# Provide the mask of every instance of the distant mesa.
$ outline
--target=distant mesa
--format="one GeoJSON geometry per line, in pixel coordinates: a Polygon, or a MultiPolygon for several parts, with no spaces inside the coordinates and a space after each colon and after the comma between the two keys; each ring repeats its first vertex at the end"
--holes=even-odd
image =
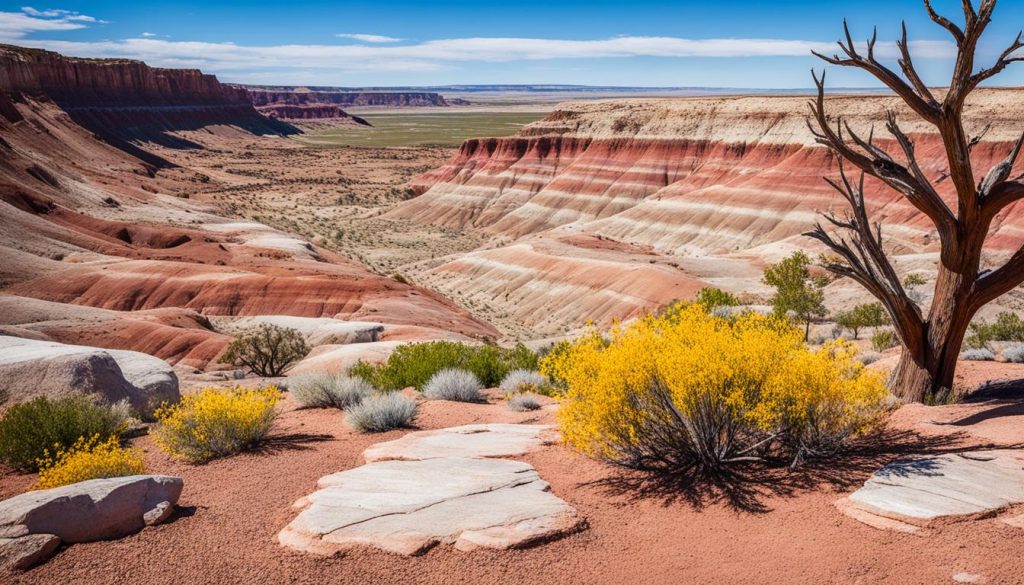
{"type": "Polygon", "coordinates": [[[172,132],[212,127],[234,127],[256,135],[286,135],[300,132],[295,126],[258,114],[243,89],[222,84],[213,76],[194,69],[165,69],[151,67],[140,61],[121,59],[90,59],[64,56],[54,52],[0,44],[0,114],[12,122],[21,116],[12,104],[28,99],[49,100],[55,103],[77,124],[93,132],[108,142],[150,163],[165,167],[168,162],[144,150],[133,142],[141,140],[172,147],[199,147],[172,132]]]}

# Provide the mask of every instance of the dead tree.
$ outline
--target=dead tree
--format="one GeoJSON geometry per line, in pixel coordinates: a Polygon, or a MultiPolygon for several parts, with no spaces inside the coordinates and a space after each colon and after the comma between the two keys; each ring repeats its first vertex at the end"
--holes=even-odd
{"type": "Polygon", "coordinates": [[[971,152],[982,136],[969,137],[961,121],[967,96],[981,84],[1024,56],[1016,54],[1024,45],[1020,34],[990,67],[974,70],[977,43],[990,22],[997,0],[983,0],[977,11],[971,0],[963,0],[964,25],[959,25],[935,12],[929,0],[924,1],[930,19],[948,31],[956,41],[957,55],[948,90],[934,92],[922,81],[911,58],[905,23],[898,43],[902,76],[875,59],[876,31],[861,50],[855,45],[844,21],[845,39],[838,42],[842,55],[814,54],[832,65],[865,69],[901,98],[917,116],[934,126],[943,142],[954,196],[943,198],[935,186],[942,179],[930,180],[918,165],[914,142],[901,129],[894,112],[888,112],[885,126],[902,155],[901,161],[874,142],[873,131],[865,138],[840,119],[830,120],[825,111],[824,72],[820,78],[812,71],[817,88],[817,99],[811,103],[812,120],[807,121],[818,142],[831,150],[840,162],[838,180],[825,178],[848,202],[851,212],[840,218],[831,213],[823,215],[833,229],[827,232],[819,222],[807,235],[820,241],[836,255],[825,267],[836,275],[852,278],[874,295],[888,309],[904,349],[890,382],[894,393],[909,401],[942,401],[950,395],[959,352],[971,319],[981,307],[1024,282],[1024,245],[1003,265],[992,270],[981,270],[982,250],[994,216],[1024,197],[1024,176],[1010,177],[1024,138],[1018,139],[1006,157],[978,181],[972,168],[971,152]],[[881,226],[871,221],[865,204],[864,177],[871,176],[900,194],[935,225],[941,246],[932,304],[927,314],[908,296],[883,246],[881,226]],[[861,175],[853,181],[847,171],[852,168],[861,175]]]}

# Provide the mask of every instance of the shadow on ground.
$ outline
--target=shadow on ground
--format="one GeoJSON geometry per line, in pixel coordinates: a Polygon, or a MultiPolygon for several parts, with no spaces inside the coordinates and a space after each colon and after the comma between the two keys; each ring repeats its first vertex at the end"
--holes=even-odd
{"type": "MultiPolygon", "coordinates": [[[[613,476],[596,481],[583,483],[581,487],[595,487],[609,494],[633,501],[653,498],[662,500],[665,506],[686,504],[698,509],[711,505],[723,505],[741,512],[759,514],[771,511],[766,501],[776,497],[792,497],[806,491],[827,489],[839,493],[859,487],[869,476],[886,464],[901,459],[997,448],[1019,448],[1023,445],[964,445],[965,433],[961,432],[938,436],[924,435],[913,431],[885,428],[861,440],[848,451],[831,458],[809,461],[791,471],[783,461],[773,464],[760,463],[737,466],[715,475],[709,475],[697,469],[686,469],[671,473],[661,473],[621,470],[613,476]]],[[[920,471],[921,463],[908,463],[907,471],[920,471]]]]}
{"type": "Polygon", "coordinates": [[[324,442],[335,440],[335,436],[328,434],[294,433],[273,435],[263,440],[253,452],[261,454],[274,454],[286,451],[296,451],[312,449],[314,444],[324,442]]]}

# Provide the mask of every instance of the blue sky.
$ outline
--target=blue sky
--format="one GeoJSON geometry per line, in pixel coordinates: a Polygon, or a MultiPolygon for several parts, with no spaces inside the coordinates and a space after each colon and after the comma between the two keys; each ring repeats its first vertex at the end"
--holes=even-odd
{"type": "MultiPolygon", "coordinates": [[[[227,81],[264,84],[373,86],[515,83],[762,88],[808,88],[810,68],[823,65],[807,55],[811,48],[829,49],[840,33],[844,15],[857,38],[867,38],[873,24],[879,24],[879,53],[892,56],[901,18],[907,20],[917,64],[930,84],[942,85],[950,66],[952,50],[947,33],[928,21],[921,0],[798,0],[792,1],[712,0],[563,2],[524,0],[509,2],[394,0],[369,2],[277,1],[224,2],[215,0],[163,2],[67,1],[47,4],[0,2],[0,42],[40,47],[80,56],[140,58],[156,66],[201,68],[227,81]]],[[[978,54],[987,63],[1024,27],[1024,1],[1002,0],[978,54]]],[[[830,86],[869,87],[877,85],[863,73],[831,69],[830,86]]],[[[1024,63],[996,79],[999,85],[1024,84],[1024,63]]],[[[959,0],[934,0],[939,11],[962,20],[959,0]]]]}

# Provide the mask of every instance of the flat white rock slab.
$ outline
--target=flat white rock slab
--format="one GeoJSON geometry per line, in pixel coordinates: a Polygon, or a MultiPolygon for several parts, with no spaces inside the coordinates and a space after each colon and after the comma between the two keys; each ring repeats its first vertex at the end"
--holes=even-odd
{"type": "Polygon", "coordinates": [[[554,437],[554,430],[548,425],[498,424],[473,424],[434,430],[413,432],[395,440],[376,444],[363,451],[366,462],[393,460],[419,460],[446,457],[508,457],[525,454],[546,444],[545,436],[554,437]]]}
{"type": "Polygon", "coordinates": [[[470,550],[480,547],[503,549],[521,547],[559,537],[582,528],[584,522],[573,508],[550,492],[549,486],[529,464],[510,460],[463,458],[433,458],[417,461],[382,461],[323,477],[318,481],[319,490],[295,503],[302,511],[278,536],[280,544],[299,550],[319,554],[332,554],[358,546],[369,546],[405,555],[419,555],[438,543],[452,543],[458,550],[470,550]]]}
{"type": "Polygon", "coordinates": [[[875,527],[915,532],[914,528],[926,526],[937,520],[988,517],[1009,506],[1024,502],[1024,452],[1004,450],[944,455],[899,461],[884,466],[867,481],[864,486],[839,503],[839,508],[852,517],[875,527]]]}

